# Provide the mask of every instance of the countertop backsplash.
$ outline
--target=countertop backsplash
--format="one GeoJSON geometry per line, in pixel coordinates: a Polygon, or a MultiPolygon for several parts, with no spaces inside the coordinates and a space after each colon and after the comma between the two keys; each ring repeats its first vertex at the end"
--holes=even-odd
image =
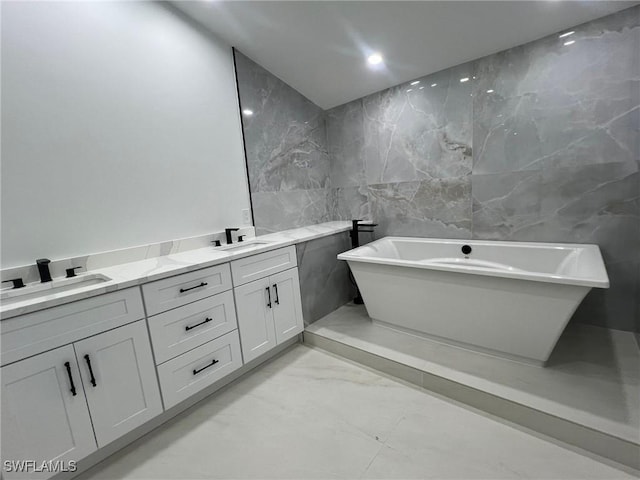
{"type": "MultiPolygon", "coordinates": [[[[79,273],[89,272],[107,276],[110,280],[103,283],[79,288],[75,290],[39,296],[35,298],[0,306],[0,314],[3,320],[20,315],[95,296],[188,272],[232,261],[241,258],[347,231],[351,228],[351,222],[343,221],[334,221],[255,237],[252,226],[244,228],[235,233],[241,235],[248,235],[247,243],[254,239],[269,242],[252,248],[229,251],[211,246],[211,240],[219,238],[219,233],[103,253],[70,259],[53,260],[50,265],[51,274],[54,279],[63,277],[66,268],[81,266],[86,268],[79,273]]],[[[0,272],[3,279],[22,277],[26,284],[39,281],[34,259],[34,265],[9,269],[0,272]]]]}

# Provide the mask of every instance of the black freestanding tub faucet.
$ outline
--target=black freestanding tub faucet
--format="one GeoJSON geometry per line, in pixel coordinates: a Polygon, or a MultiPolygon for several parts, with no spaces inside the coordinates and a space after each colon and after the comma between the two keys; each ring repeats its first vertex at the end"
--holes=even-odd
{"type": "Polygon", "coordinates": [[[361,225],[359,224],[364,220],[352,220],[352,229],[350,233],[352,248],[356,248],[360,246],[359,233],[373,233],[373,228],[378,225],[376,224],[369,223],[361,225]],[[366,229],[366,227],[370,227],[370,229],[366,229]]]}
{"type": "MultiPolygon", "coordinates": [[[[352,248],[357,248],[360,246],[359,233],[373,233],[374,228],[378,224],[369,223],[361,225],[362,220],[358,219],[356,220],[352,220],[352,229],[350,233],[352,248]],[[367,226],[370,229],[366,229],[367,226]]],[[[354,277],[349,269],[349,274],[352,281],[356,288],[356,296],[354,299],[355,304],[364,304],[361,294],[354,277]]]]}

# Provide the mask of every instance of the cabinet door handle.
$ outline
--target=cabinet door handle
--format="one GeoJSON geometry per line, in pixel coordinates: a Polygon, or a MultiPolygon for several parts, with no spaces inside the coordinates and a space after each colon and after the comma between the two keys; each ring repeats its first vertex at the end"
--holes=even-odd
{"type": "Polygon", "coordinates": [[[266,287],[266,289],[268,296],[268,301],[267,306],[268,308],[272,308],[271,298],[270,289],[269,287],[266,287]]]}
{"type": "Polygon", "coordinates": [[[71,392],[73,396],[76,396],[77,394],[72,375],[70,364],[70,362],[65,362],[64,366],[65,366],[69,379],[71,388],[70,389],[71,392]]]}
{"type": "Polygon", "coordinates": [[[200,284],[193,287],[188,288],[184,289],[182,288],[178,291],[181,293],[183,293],[194,289],[203,287],[208,285],[208,283],[206,282],[201,282],[200,284]]]}
{"type": "Polygon", "coordinates": [[[90,375],[91,376],[90,381],[93,387],[96,387],[96,382],[94,374],[92,368],[90,358],[88,354],[84,355],[84,357],[87,364],[90,375]]]}
{"type": "Polygon", "coordinates": [[[193,375],[196,375],[206,369],[218,363],[219,361],[215,359],[213,359],[211,363],[199,369],[194,369],[193,371],[193,375]]]}
{"type": "Polygon", "coordinates": [[[277,284],[274,284],[273,286],[275,294],[275,304],[279,305],[279,297],[278,293],[277,284]]]}
{"type": "Polygon", "coordinates": [[[192,329],[205,324],[213,320],[212,318],[207,317],[205,320],[197,324],[190,326],[185,326],[185,330],[188,331],[192,329]]]}

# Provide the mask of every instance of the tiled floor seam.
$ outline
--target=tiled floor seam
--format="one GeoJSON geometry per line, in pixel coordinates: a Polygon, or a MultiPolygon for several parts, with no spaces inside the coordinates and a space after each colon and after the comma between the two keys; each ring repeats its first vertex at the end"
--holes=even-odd
{"type": "MultiPolygon", "coordinates": [[[[369,470],[374,461],[375,461],[383,450],[387,445],[388,440],[401,422],[406,418],[403,414],[396,422],[393,427],[387,433],[385,441],[380,441],[380,446],[377,452],[373,456],[363,472],[359,475],[358,479],[363,479],[369,470]]],[[[378,440],[378,437],[376,437],[376,440],[378,440]]]]}
{"type": "MultiPolygon", "coordinates": [[[[506,422],[514,428],[522,428],[529,432],[533,432],[563,447],[591,457],[595,456],[599,460],[635,474],[640,473],[640,449],[637,444],[613,436],[556,416],[552,414],[521,404],[511,401],[428,372],[419,371],[422,379],[421,385],[401,377],[400,379],[419,387],[427,392],[470,408],[480,414],[487,415],[496,421],[506,422]],[[567,428],[585,430],[592,433],[593,438],[588,439],[590,444],[601,442],[605,437],[617,442],[626,452],[616,458],[612,458],[599,451],[575,444],[566,438],[571,435],[566,432],[567,428]],[[521,417],[523,413],[540,417],[541,421],[553,419],[562,424],[565,431],[562,435],[554,436],[549,433],[535,429],[527,423],[516,422],[516,418],[521,417]],[[496,402],[520,411],[505,416],[500,414],[495,407],[488,411],[477,404],[486,403],[489,397],[496,402]],[[426,386],[428,378],[430,383],[437,382],[441,383],[440,387],[447,383],[440,391],[434,389],[434,385],[426,386]],[[467,391],[442,393],[447,387],[467,391]],[[473,403],[470,398],[460,399],[474,394],[478,397],[473,403]]],[[[398,378],[394,373],[373,366],[365,360],[374,357],[381,363],[393,364],[402,369],[418,370],[411,367],[334,339],[324,337],[316,333],[307,332],[305,343],[330,352],[391,376],[398,378]],[[357,355],[348,356],[349,352],[357,355]],[[353,358],[358,356],[361,360],[353,358]],[[345,352],[344,356],[339,351],[345,352]]]]}

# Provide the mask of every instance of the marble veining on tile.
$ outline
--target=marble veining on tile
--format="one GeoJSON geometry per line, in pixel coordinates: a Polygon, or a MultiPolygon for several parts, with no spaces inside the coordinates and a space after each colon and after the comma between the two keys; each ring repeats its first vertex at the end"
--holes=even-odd
{"type": "Polygon", "coordinates": [[[332,189],[310,189],[308,190],[274,191],[270,192],[257,192],[252,194],[253,209],[255,222],[256,234],[260,235],[303,226],[326,222],[332,220],[330,197],[332,193],[332,189]]]}
{"type": "Polygon", "coordinates": [[[369,186],[369,200],[371,205],[372,217],[379,225],[376,230],[376,235],[427,236],[446,238],[471,238],[471,206],[467,200],[470,195],[471,185],[470,177],[466,177],[450,178],[376,185],[369,186]]]}
{"type": "Polygon", "coordinates": [[[371,204],[369,200],[369,190],[367,186],[357,186],[353,187],[339,187],[332,190],[332,214],[334,219],[341,220],[351,220],[355,219],[368,220],[372,220],[371,213],[371,204]]]}
{"type": "Polygon", "coordinates": [[[326,135],[323,110],[242,54],[236,50],[235,55],[241,110],[251,110],[251,115],[243,114],[243,124],[250,188],[251,192],[262,192],[326,188],[329,180],[329,164],[326,146],[326,135]]]}
{"type": "Polygon", "coordinates": [[[366,156],[366,175],[368,184],[390,183],[438,178],[459,177],[470,173],[472,161],[471,135],[472,110],[470,101],[471,87],[470,82],[460,82],[460,78],[472,76],[472,64],[466,64],[419,79],[424,88],[401,85],[376,94],[367,104],[367,120],[372,124],[370,133],[378,136],[378,154],[366,156]]]}
{"type": "Polygon", "coordinates": [[[353,187],[366,185],[365,166],[365,148],[364,113],[361,99],[330,110],[326,112],[327,143],[330,157],[330,178],[332,187],[353,187]]]}
{"type": "Polygon", "coordinates": [[[611,277],[611,289],[590,293],[573,320],[624,329],[640,329],[636,313],[640,307],[640,296],[633,294],[640,277],[632,273],[638,261],[640,238],[640,73],[640,7],[634,7],[573,28],[575,44],[565,45],[557,34],[418,79],[419,85],[401,85],[330,110],[327,117],[328,132],[341,129],[357,140],[356,147],[342,141],[333,146],[329,135],[332,165],[333,183],[340,186],[335,193],[335,218],[368,216],[380,225],[375,235],[407,235],[525,241],[595,243],[600,246],[611,277]]]}
{"type": "MultiPolygon", "coordinates": [[[[287,166],[269,165],[271,152],[285,152],[271,136],[280,137],[288,124],[271,113],[262,124],[256,115],[249,121],[261,127],[244,133],[259,139],[247,149],[257,232],[261,233],[334,219],[362,218],[379,223],[375,236],[400,235],[527,241],[595,243],[601,247],[612,281],[608,291],[591,293],[573,320],[615,328],[640,330],[640,295],[633,294],[640,276],[632,273],[639,263],[640,219],[640,9],[639,5],[575,27],[569,46],[556,34],[423,77],[415,85],[403,84],[325,111],[325,143],[309,132],[292,135],[292,145],[304,138],[312,138],[326,154],[307,177],[294,175],[297,156],[286,160],[287,166]]],[[[272,100],[296,122],[313,126],[318,112],[306,103],[304,97],[256,67],[246,68],[250,92],[266,104],[272,100]]]]}
{"type": "Polygon", "coordinates": [[[480,59],[476,63],[477,80],[474,84],[474,173],[482,174],[521,170],[532,170],[547,167],[571,167],[601,163],[638,161],[639,142],[637,131],[640,94],[637,54],[640,43],[640,9],[635,7],[577,27],[571,38],[575,43],[568,45],[556,35],[480,59]]]}
{"type": "Polygon", "coordinates": [[[330,313],[355,298],[355,287],[350,280],[347,263],[338,260],[337,255],[351,249],[350,237],[347,232],[317,239],[302,243],[296,245],[298,268],[304,321],[306,325],[310,324],[330,313]]]}

